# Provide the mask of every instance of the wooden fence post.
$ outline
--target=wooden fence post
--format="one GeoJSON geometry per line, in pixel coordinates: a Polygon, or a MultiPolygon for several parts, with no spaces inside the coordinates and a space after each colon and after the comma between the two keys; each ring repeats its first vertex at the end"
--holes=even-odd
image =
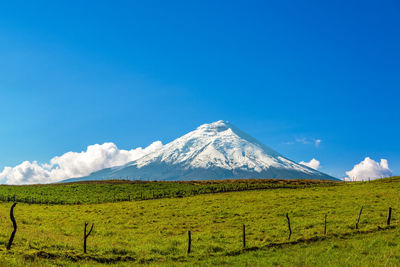
{"type": "Polygon", "coordinates": [[[189,254],[191,251],[191,232],[189,229],[188,234],[188,244],[187,253],[189,254]]]}
{"type": "Polygon", "coordinates": [[[243,248],[247,247],[246,246],[246,237],[245,228],[245,224],[243,224],[242,233],[243,248]]]}
{"type": "Polygon", "coordinates": [[[288,213],[286,213],[286,216],[288,224],[289,233],[288,240],[290,240],[292,232],[291,228],[290,221],[288,213]]]}
{"type": "Polygon", "coordinates": [[[359,221],[362,213],[363,207],[363,205],[360,210],[358,218],[356,224],[356,229],[358,229],[359,221]]]}
{"type": "Polygon", "coordinates": [[[325,214],[324,227],[324,235],[326,235],[327,229],[327,214],[325,214]]]}
{"type": "Polygon", "coordinates": [[[9,242],[7,246],[7,250],[10,250],[13,241],[17,230],[17,226],[14,216],[13,212],[14,208],[15,207],[17,203],[13,203],[12,207],[11,205],[10,214],[10,218],[13,224],[13,228],[14,228],[9,240],[9,242]]]}
{"type": "Polygon", "coordinates": [[[87,249],[86,250],[87,244],[87,238],[91,233],[93,229],[94,225],[94,224],[93,222],[90,230],[86,235],[86,231],[88,223],[86,222],[85,221],[84,232],[84,253],[86,253],[87,249]]]}
{"type": "Polygon", "coordinates": [[[389,206],[387,221],[387,225],[390,226],[391,216],[392,212],[392,208],[390,207],[389,206]]]}

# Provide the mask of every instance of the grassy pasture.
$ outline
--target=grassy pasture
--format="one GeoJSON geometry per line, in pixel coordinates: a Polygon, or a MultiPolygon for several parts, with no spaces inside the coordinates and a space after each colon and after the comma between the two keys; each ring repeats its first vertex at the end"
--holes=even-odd
{"type": "Polygon", "coordinates": [[[0,265],[11,266],[46,266],[57,265],[64,266],[104,264],[119,266],[129,266],[142,263],[153,265],[238,265],[264,266],[269,265],[309,265],[357,266],[374,265],[398,266],[400,262],[400,178],[390,178],[379,181],[339,184],[335,186],[324,186],[318,185],[295,188],[280,188],[224,192],[216,194],[202,194],[184,197],[110,203],[72,205],[38,204],[19,203],[15,209],[15,216],[19,227],[12,249],[8,252],[5,247],[12,229],[9,214],[10,203],[0,203],[0,265]],[[88,238],[88,254],[81,253],[84,221],[94,224],[93,234],[88,238]],[[288,211],[291,220],[293,233],[291,240],[287,240],[287,224],[285,215],[288,211]],[[186,252],[188,229],[192,232],[192,253],[188,256],[186,252]],[[385,227],[388,206],[393,208],[392,227],[385,227]],[[242,248],[242,224],[246,224],[247,248],[242,248]],[[354,229],[359,210],[363,204],[364,208],[358,230],[354,229]],[[323,234],[324,214],[328,214],[327,235],[323,234]]]}

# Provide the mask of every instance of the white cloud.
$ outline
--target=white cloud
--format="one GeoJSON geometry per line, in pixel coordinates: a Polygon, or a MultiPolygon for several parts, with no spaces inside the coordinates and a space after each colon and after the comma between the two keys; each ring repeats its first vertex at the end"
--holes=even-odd
{"type": "Polygon", "coordinates": [[[296,138],[296,142],[298,143],[305,144],[310,144],[310,142],[307,138],[303,137],[301,138],[296,138]]]}
{"type": "Polygon", "coordinates": [[[392,176],[392,172],[389,168],[387,159],[381,159],[381,161],[377,162],[368,157],[367,156],[364,160],[354,166],[352,170],[346,172],[347,178],[346,176],[345,180],[359,181],[371,179],[371,180],[376,179],[392,176]]]}
{"type": "Polygon", "coordinates": [[[319,161],[314,158],[308,162],[301,161],[300,164],[304,165],[313,169],[318,170],[320,166],[320,161],[319,161]]]}
{"type": "Polygon", "coordinates": [[[318,147],[319,147],[320,143],[321,145],[322,140],[321,139],[317,139],[316,141],[315,139],[315,146],[318,147]]]}
{"type": "Polygon", "coordinates": [[[319,146],[322,142],[322,140],[321,139],[317,139],[311,138],[311,139],[304,137],[300,138],[296,138],[294,143],[293,141],[288,142],[284,143],[290,145],[297,143],[305,145],[309,145],[313,144],[316,146],[314,147],[319,147],[319,146]]]}
{"type": "Polygon", "coordinates": [[[86,176],[95,171],[110,167],[122,165],[129,162],[137,159],[162,147],[161,141],[156,141],[144,149],[140,147],[136,149],[126,150],[119,149],[114,143],[105,143],[101,145],[97,144],[88,146],[86,151],[78,152],[67,152],[61,156],[57,156],[51,159],[49,163],[40,164],[36,161],[31,162],[25,161],[14,167],[5,167],[0,174],[0,181],[9,184],[23,184],[46,183],[58,182],[64,179],[78,177],[86,176]]]}

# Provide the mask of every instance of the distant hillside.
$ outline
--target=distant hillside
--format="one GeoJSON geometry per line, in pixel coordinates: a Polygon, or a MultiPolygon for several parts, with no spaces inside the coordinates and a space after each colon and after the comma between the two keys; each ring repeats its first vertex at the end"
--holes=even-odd
{"type": "Polygon", "coordinates": [[[265,179],[231,179],[225,180],[187,181],[160,182],[138,181],[116,180],[85,181],[51,184],[14,186],[0,185],[0,201],[11,202],[39,203],[40,204],[72,204],[95,203],[147,200],[151,199],[183,197],[191,196],[200,194],[242,191],[260,189],[295,188],[302,188],[320,186],[330,186],[342,184],[337,182],[325,180],[305,180],[301,179],[291,180],[265,179]]]}

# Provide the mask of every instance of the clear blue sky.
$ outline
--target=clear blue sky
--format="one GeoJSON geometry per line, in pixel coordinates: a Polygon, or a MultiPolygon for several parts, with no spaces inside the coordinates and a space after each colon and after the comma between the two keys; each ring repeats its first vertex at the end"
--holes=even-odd
{"type": "Polygon", "coordinates": [[[395,174],[400,174],[400,106],[400,1],[72,1],[9,1],[0,5],[0,171],[5,166],[13,166],[24,160],[44,162],[67,151],[81,151],[88,145],[110,141],[125,149],[148,145],[156,139],[166,143],[205,123],[223,119],[231,122],[269,146],[297,161],[315,158],[321,161],[322,171],[340,177],[367,156],[375,159],[386,158],[395,174]],[[312,144],[317,138],[323,140],[318,148],[312,144]]]}

